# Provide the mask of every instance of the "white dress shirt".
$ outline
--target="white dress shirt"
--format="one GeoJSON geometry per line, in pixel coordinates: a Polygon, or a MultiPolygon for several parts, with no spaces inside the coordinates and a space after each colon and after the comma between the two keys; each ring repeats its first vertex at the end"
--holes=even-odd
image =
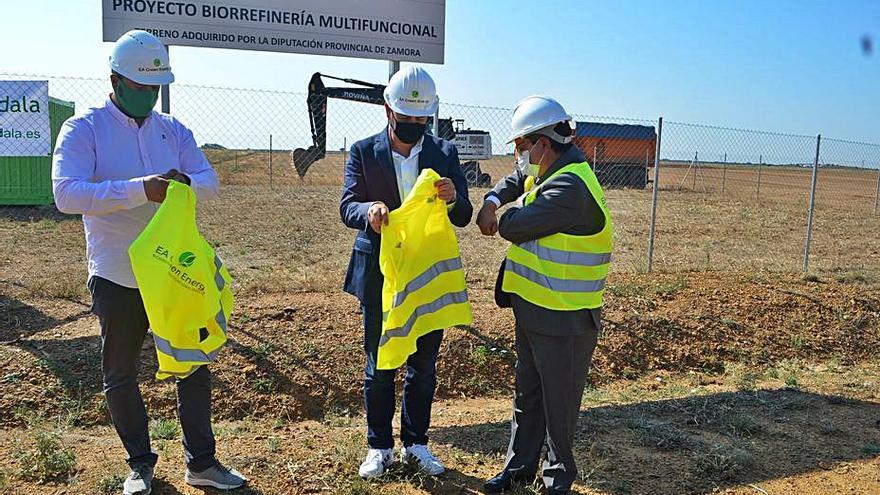
{"type": "Polygon", "coordinates": [[[152,112],[139,127],[136,121],[126,115],[108,98],[104,106],[91,109],[66,121],[59,134],[53,158],[52,178],[56,205],[61,212],[82,215],[85,230],[89,276],[99,276],[125,287],[136,288],[137,284],[131,268],[127,249],[151,220],[159,205],[148,201],[143,186],[143,177],[164,173],[173,168],[190,177],[192,186],[200,201],[218,196],[219,184],[216,174],[195,141],[192,132],[170,115],[152,112]]]}
{"type": "Polygon", "coordinates": [[[419,154],[421,151],[424,138],[420,138],[411,150],[407,158],[392,149],[392,156],[401,202],[405,200],[407,196],[414,186],[419,174],[419,154]]]}

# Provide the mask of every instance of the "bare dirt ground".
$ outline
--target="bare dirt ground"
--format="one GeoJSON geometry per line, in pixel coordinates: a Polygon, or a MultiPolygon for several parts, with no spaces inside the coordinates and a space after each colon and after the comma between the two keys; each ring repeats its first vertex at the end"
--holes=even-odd
{"type": "MultiPolygon", "coordinates": [[[[880,295],[876,220],[842,206],[817,216],[815,271],[805,278],[788,272],[799,268],[803,240],[797,200],[753,202],[712,194],[664,189],[658,223],[656,274],[645,274],[645,245],[651,195],[646,191],[608,191],[617,229],[617,251],[605,309],[606,326],[595,359],[578,434],[579,493],[880,493],[880,295]]],[[[303,184],[292,174],[288,154],[273,155],[273,188],[269,187],[267,153],[220,151],[209,154],[225,185],[222,200],[200,207],[199,225],[232,270],[237,298],[230,343],[215,365],[215,412],[221,456],[254,479],[248,493],[478,493],[481,481],[499,470],[507,440],[513,358],[512,315],[493,306],[491,289],[506,246],[503,240],[481,238],[473,225],[459,232],[475,319],[472,326],[448,329],[442,346],[433,439],[450,472],[438,480],[425,480],[402,468],[380,483],[364,483],[355,476],[364,447],[360,393],[362,329],[356,301],[339,290],[354,235],[337,220],[342,154],[318,163],[303,184]]],[[[124,470],[124,453],[109,423],[100,388],[98,322],[89,314],[81,222],[48,208],[1,208],[0,213],[0,493],[110,493],[124,470]],[[23,479],[21,453],[34,450],[34,433],[52,431],[77,455],[72,472],[43,484],[23,479]]],[[[154,381],[155,352],[148,346],[143,351],[142,389],[155,425],[156,448],[161,455],[157,493],[198,493],[181,483],[179,433],[174,431],[174,384],[154,381]]],[[[510,167],[500,157],[485,167],[496,179],[510,167]]],[[[477,207],[484,191],[472,189],[477,207]]]]}
{"type": "MultiPolygon", "coordinates": [[[[587,391],[576,437],[580,475],[574,493],[589,494],[769,493],[780,494],[878,493],[880,486],[878,365],[842,366],[833,362],[807,367],[790,361],[758,373],[745,366],[732,366],[724,375],[696,373],[677,376],[657,372],[633,381],[618,382],[587,391]]],[[[400,465],[381,481],[367,483],[355,475],[363,450],[363,420],[359,415],[290,422],[282,418],[220,421],[216,424],[220,456],[252,479],[249,487],[232,493],[268,494],[285,493],[405,494],[426,493],[445,494],[480,493],[480,484],[501,467],[506,447],[510,403],[507,398],[441,400],[435,407],[432,435],[434,449],[445,461],[449,471],[437,479],[427,479],[400,465]]],[[[124,474],[123,452],[111,427],[67,428],[61,440],[78,455],[78,469],[70,479],[42,484],[21,481],[10,475],[5,484],[9,493],[99,493],[124,474]]],[[[184,485],[178,431],[153,442],[160,455],[154,494],[195,494],[203,492],[184,485]]],[[[28,441],[21,429],[0,430],[0,449],[9,453],[28,441]]],[[[0,469],[14,474],[17,464],[7,456],[0,457],[0,469]]],[[[532,487],[521,487],[514,494],[541,493],[532,487]]]]}

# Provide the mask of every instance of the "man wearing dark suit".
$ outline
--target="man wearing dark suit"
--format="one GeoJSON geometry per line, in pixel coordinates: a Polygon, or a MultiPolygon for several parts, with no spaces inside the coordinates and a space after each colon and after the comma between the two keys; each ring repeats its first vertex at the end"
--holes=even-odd
{"type": "MultiPolygon", "coordinates": [[[[432,168],[443,178],[436,183],[439,198],[447,202],[450,220],[456,226],[465,227],[474,213],[468,197],[467,182],[461,171],[457,151],[453,143],[425,134],[428,116],[434,115],[438,104],[434,82],[424,69],[409,66],[393,76],[384,93],[388,126],[379,133],[353,144],[345,169],[340,212],[343,223],[350,228],[358,230],[345,280],[344,290],[359,299],[364,317],[364,348],[366,355],[364,390],[369,450],[358,472],[364,479],[381,476],[393,462],[392,420],[396,404],[394,381],[397,370],[378,370],[376,366],[378,349],[382,328],[382,295],[383,277],[379,267],[380,236],[382,227],[388,223],[388,212],[399,207],[413,186],[421,169],[432,168]]],[[[401,418],[402,461],[415,463],[428,475],[437,475],[444,471],[444,465],[429,451],[427,434],[436,384],[436,359],[442,338],[442,328],[418,338],[416,352],[407,359],[401,418]]]]}
{"type": "Polygon", "coordinates": [[[501,307],[512,307],[516,321],[515,335],[517,351],[515,394],[509,446],[503,471],[484,485],[484,493],[500,493],[511,489],[518,483],[531,484],[536,476],[544,446],[547,453],[541,472],[547,495],[567,495],[577,474],[573,445],[581,401],[592,356],[601,326],[601,306],[604,277],[610,258],[613,225],[601,190],[580,149],[571,142],[573,133],[570,115],[552,98],[536,96],[524,99],[515,109],[512,125],[518,168],[487,194],[476,222],[484,236],[498,234],[519,249],[531,249],[535,257],[516,257],[516,263],[509,253],[499,272],[495,293],[496,303],[501,307]],[[498,220],[496,211],[501,205],[516,203],[498,220]],[[519,273],[531,275],[532,281],[515,284],[519,273]],[[567,271],[539,272],[544,267],[565,267],[567,271]],[[540,243],[559,239],[566,240],[551,247],[540,243]],[[532,266],[522,269],[524,259],[534,260],[532,266]],[[590,268],[590,275],[581,275],[585,268],[590,268]],[[600,280],[582,280],[584,276],[600,280]]]}

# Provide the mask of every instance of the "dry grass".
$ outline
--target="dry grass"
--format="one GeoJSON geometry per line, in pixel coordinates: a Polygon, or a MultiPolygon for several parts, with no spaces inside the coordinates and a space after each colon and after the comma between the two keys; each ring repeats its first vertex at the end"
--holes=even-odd
{"type": "MultiPolygon", "coordinates": [[[[760,200],[754,200],[757,189],[757,167],[729,166],[726,171],[716,166],[705,166],[685,177],[688,169],[683,164],[661,168],[661,188],[655,245],[655,269],[669,271],[694,270],[749,271],[799,271],[802,266],[811,170],[792,167],[762,167],[760,200]],[[721,194],[722,176],[726,186],[721,194]]],[[[880,270],[880,215],[872,215],[876,172],[822,168],[819,175],[811,260],[812,271],[871,281],[880,270]]],[[[323,229],[332,232],[340,227],[335,215],[344,162],[342,153],[332,153],[314,165],[303,183],[294,174],[288,153],[278,152],[273,155],[273,180],[276,196],[283,203],[292,196],[316,200],[325,210],[309,212],[310,217],[319,222],[330,222],[323,229]]],[[[650,190],[607,190],[606,194],[614,216],[616,232],[615,272],[640,273],[647,269],[647,244],[650,216],[650,190]]],[[[222,151],[224,161],[214,160],[225,183],[262,187],[243,194],[268,196],[268,153],[222,151]]],[[[494,280],[494,261],[487,266],[480,258],[498,259],[504,248],[504,243],[480,238],[473,226],[462,231],[462,249],[474,263],[468,264],[475,280],[494,280]]],[[[511,157],[496,157],[481,164],[495,181],[511,170],[511,157]]],[[[295,199],[281,209],[264,203],[261,207],[276,212],[253,211],[249,214],[277,216],[280,209],[292,213],[308,206],[295,199]]],[[[471,189],[472,200],[478,209],[485,189],[471,189]]]]}
{"type": "MultiPolygon", "coordinates": [[[[342,226],[337,214],[344,154],[334,152],[315,164],[304,182],[295,175],[287,152],[275,152],[272,157],[272,189],[269,185],[269,155],[265,152],[241,150],[209,151],[224,186],[221,200],[200,207],[200,224],[207,238],[217,244],[233,270],[240,290],[337,290],[342,280],[354,233],[342,226]]],[[[721,169],[705,166],[694,190],[689,176],[682,191],[677,190],[687,168],[676,166],[662,169],[655,247],[655,269],[666,271],[710,270],[743,272],[798,271],[802,265],[810,170],[764,167],[760,201],[753,201],[755,169],[728,167],[724,196],[720,192],[721,169]],[[709,193],[702,192],[703,178],[709,193]]],[[[1,208],[0,235],[3,239],[0,279],[24,288],[34,297],[84,298],[84,242],[78,220],[46,209],[1,208]]],[[[824,169],[820,173],[819,198],[815,217],[811,270],[849,282],[874,283],[880,273],[880,218],[864,208],[873,176],[869,173],[824,169]]],[[[614,273],[643,273],[646,269],[651,194],[649,190],[607,190],[606,194],[614,216],[616,247],[614,273]]],[[[503,240],[483,238],[473,225],[459,231],[470,284],[490,288],[507,244],[503,240]]],[[[510,157],[497,157],[482,165],[495,181],[510,169],[510,157]]],[[[485,189],[471,189],[472,202],[479,208],[485,189]]]]}
{"type": "MultiPolygon", "coordinates": [[[[758,185],[759,166],[705,166],[689,171],[686,164],[674,164],[661,167],[658,224],[658,253],[664,268],[679,269],[696,268],[766,270],[796,270],[801,269],[807,222],[812,170],[808,168],[769,166],[760,167],[760,189],[758,185]],[[674,245],[679,253],[671,254],[674,245]]],[[[810,265],[811,270],[822,273],[877,273],[880,269],[880,216],[873,212],[878,171],[831,168],[819,168],[810,265]]]]}

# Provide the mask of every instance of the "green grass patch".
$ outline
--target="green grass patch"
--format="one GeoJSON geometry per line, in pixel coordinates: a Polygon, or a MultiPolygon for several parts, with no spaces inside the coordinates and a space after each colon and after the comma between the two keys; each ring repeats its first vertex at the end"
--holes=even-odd
{"type": "Polygon", "coordinates": [[[634,432],[639,442],[643,445],[666,451],[673,451],[690,446],[692,442],[686,432],[669,423],[654,422],[643,418],[631,418],[625,422],[625,426],[634,432]]]}
{"type": "Polygon", "coordinates": [[[150,425],[150,432],[151,438],[165,440],[172,440],[178,438],[180,431],[179,425],[176,421],[165,419],[154,419],[150,425]]]}
{"type": "Polygon", "coordinates": [[[735,414],[727,418],[726,424],[732,435],[739,437],[752,437],[764,431],[763,425],[754,420],[752,417],[742,414],[735,414]]]}
{"type": "Polygon", "coordinates": [[[873,457],[880,456],[880,445],[876,444],[868,444],[862,448],[862,453],[867,456],[873,457]]]}
{"type": "Polygon", "coordinates": [[[31,425],[28,429],[28,438],[24,445],[19,445],[13,455],[19,466],[18,476],[24,480],[42,483],[53,481],[67,481],[75,471],[77,463],[76,453],[62,442],[62,431],[58,429],[47,429],[42,425],[31,425]]]}
{"type": "Polygon", "coordinates": [[[702,473],[707,476],[727,480],[734,479],[754,464],[754,456],[749,452],[743,449],[730,445],[716,444],[705,450],[695,453],[694,458],[694,466],[702,473]]]}
{"type": "Polygon", "coordinates": [[[276,385],[275,381],[273,377],[259,377],[254,379],[251,385],[252,390],[262,393],[270,393],[274,391],[276,385]]]}
{"type": "Polygon", "coordinates": [[[684,277],[678,277],[677,279],[672,281],[662,282],[654,286],[652,289],[653,294],[660,296],[671,296],[688,287],[688,280],[684,277]]]}
{"type": "Polygon", "coordinates": [[[103,477],[97,484],[97,489],[99,493],[109,494],[118,493],[122,490],[124,482],[126,478],[123,474],[115,473],[113,474],[109,474],[103,477]]]}

